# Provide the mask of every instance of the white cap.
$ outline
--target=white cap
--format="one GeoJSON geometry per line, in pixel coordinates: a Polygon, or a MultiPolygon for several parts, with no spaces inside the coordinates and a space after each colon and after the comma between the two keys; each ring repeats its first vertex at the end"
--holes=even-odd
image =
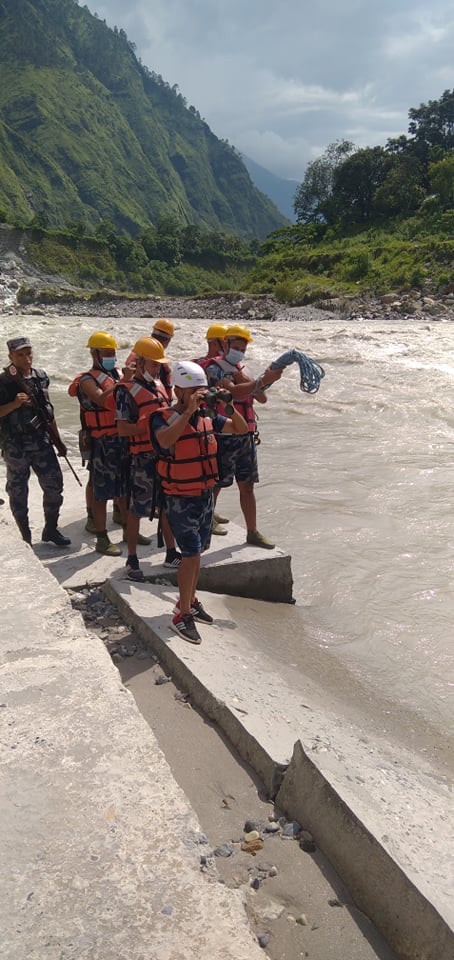
{"type": "Polygon", "coordinates": [[[175,364],[172,370],[172,384],[182,388],[199,387],[207,386],[207,378],[204,370],[199,364],[189,361],[182,361],[175,364]]]}

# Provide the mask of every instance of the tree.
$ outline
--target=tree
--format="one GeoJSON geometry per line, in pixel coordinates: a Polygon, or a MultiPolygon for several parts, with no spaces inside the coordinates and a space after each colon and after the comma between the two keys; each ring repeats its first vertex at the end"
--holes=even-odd
{"type": "Polygon", "coordinates": [[[418,208],[425,198],[426,192],[423,184],[425,172],[423,167],[417,158],[410,153],[408,154],[394,154],[388,159],[389,167],[380,186],[376,189],[373,198],[373,207],[375,215],[393,216],[397,215],[405,217],[409,216],[418,208]]]}
{"type": "Polygon", "coordinates": [[[323,155],[308,165],[304,178],[296,192],[294,200],[294,211],[298,222],[311,223],[328,219],[329,213],[329,202],[332,194],[334,175],[337,167],[345,161],[356,149],[352,142],[345,140],[338,140],[328,146],[323,155]]]}
{"type": "Polygon", "coordinates": [[[391,158],[382,147],[377,146],[373,148],[366,148],[359,150],[337,167],[334,174],[331,203],[333,212],[343,223],[363,223],[373,219],[374,208],[374,197],[377,190],[384,182],[391,163],[391,158]]]}
{"type": "Polygon", "coordinates": [[[430,101],[426,104],[420,104],[419,108],[410,108],[409,113],[410,122],[409,131],[417,141],[424,141],[431,146],[441,146],[446,150],[454,149],[454,90],[445,90],[439,100],[430,101]]]}
{"type": "Polygon", "coordinates": [[[430,164],[429,169],[430,182],[433,193],[438,195],[444,209],[454,208],[454,154],[434,163],[430,164]]]}

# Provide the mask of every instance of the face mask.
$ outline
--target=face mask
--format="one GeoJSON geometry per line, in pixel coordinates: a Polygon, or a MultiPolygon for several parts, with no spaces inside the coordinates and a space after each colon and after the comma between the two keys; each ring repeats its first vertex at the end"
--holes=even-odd
{"type": "Polygon", "coordinates": [[[236,349],[230,348],[225,357],[226,360],[233,365],[236,365],[243,361],[244,361],[244,355],[242,351],[236,349]]]}
{"type": "Polygon", "coordinates": [[[143,378],[146,382],[150,383],[154,381],[155,379],[147,370],[143,370],[143,378]]]}
{"type": "Polygon", "coordinates": [[[101,359],[101,364],[103,368],[107,373],[115,369],[116,361],[116,357],[106,357],[101,359]]]}

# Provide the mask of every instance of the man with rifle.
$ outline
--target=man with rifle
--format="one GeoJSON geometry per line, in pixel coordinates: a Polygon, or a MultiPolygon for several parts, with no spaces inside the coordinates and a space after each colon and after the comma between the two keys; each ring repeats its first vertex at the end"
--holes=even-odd
{"type": "Polygon", "coordinates": [[[55,421],[54,410],[48,395],[49,380],[45,372],[32,366],[33,360],[32,346],[28,337],[18,336],[7,342],[10,363],[0,375],[0,444],[7,471],[7,482],[6,487],[12,513],[23,539],[30,544],[32,540],[28,516],[28,485],[31,468],[36,475],[43,492],[43,505],[45,524],[42,534],[42,540],[64,548],[72,542],[57,529],[58,519],[63,499],[63,475],[54,450],[54,445],[59,455],[66,457],[67,449],[61,438],[55,421]]]}

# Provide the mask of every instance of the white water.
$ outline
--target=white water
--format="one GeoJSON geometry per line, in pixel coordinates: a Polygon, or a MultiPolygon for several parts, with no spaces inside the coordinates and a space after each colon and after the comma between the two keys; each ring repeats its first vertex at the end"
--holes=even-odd
{"type": "MultiPolygon", "coordinates": [[[[280,382],[271,389],[267,406],[259,409],[262,442],[259,448],[261,482],[257,488],[259,528],[291,555],[297,604],[295,633],[281,644],[286,666],[298,661],[301,636],[339,660],[375,698],[389,700],[445,735],[452,730],[454,582],[454,518],[452,506],[454,483],[454,325],[448,324],[326,321],[322,322],[282,321],[253,325],[254,343],[249,349],[251,370],[256,374],[285,349],[296,346],[323,364],[326,374],[317,395],[301,394],[297,366],[288,368],[280,382]]],[[[151,321],[27,316],[23,318],[4,317],[3,338],[26,331],[35,345],[35,363],[49,372],[58,418],[77,465],[76,438],[78,419],[77,404],[66,396],[66,388],[75,373],[87,367],[86,337],[95,329],[109,329],[121,342],[120,361],[138,336],[150,332],[151,321]]],[[[207,320],[176,321],[177,331],[171,350],[173,360],[202,354],[207,320]]],[[[237,493],[224,492],[219,504],[235,520],[241,521],[237,493]]],[[[278,637],[275,656],[279,659],[278,637]]]]}

